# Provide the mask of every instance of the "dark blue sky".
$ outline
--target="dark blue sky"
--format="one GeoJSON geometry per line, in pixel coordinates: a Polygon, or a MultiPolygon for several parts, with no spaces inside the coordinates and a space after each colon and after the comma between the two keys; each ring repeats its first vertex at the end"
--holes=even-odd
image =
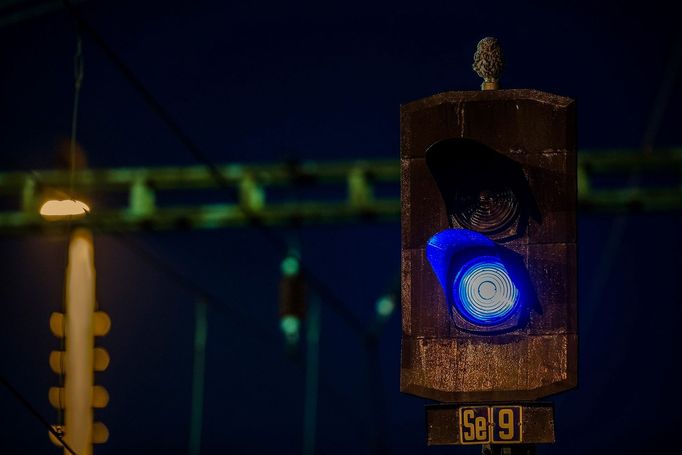
{"type": "MultiPolygon", "coordinates": [[[[508,61],[502,84],[511,88],[537,88],[577,99],[580,149],[639,148],[665,69],[678,38],[679,18],[653,1],[630,6],[621,2],[573,5],[542,2],[351,2],[299,4],[280,2],[148,2],[92,0],[82,4],[82,13],[208,156],[217,163],[274,161],[292,157],[315,160],[398,157],[399,104],[446,90],[477,90],[480,81],[470,68],[475,43],[486,35],[500,38],[508,61]]],[[[679,294],[682,221],[678,214],[635,215],[619,220],[611,215],[584,214],[579,218],[580,362],[580,388],[556,398],[557,444],[541,453],[645,453],[674,437],[679,394],[673,368],[680,344],[676,337],[682,304],[679,294]]],[[[241,308],[247,320],[215,305],[209,312],[204,446],[207,453],[298,453],[301,446],[303,370],[286,358],[278,339],[277,286],[280,259],[257,231],[234,229],[132,236],[230,306],[241,308]]],[[[111,404],[97,415],[111,430],[111,440],[96,453],[185,453],[188,429],[194,296],[146,263],[110,235],[95,238],[99,304],[113,319],[112,333],[101,342],[112,355],[111,367],[96,380],[111,392],[111,404]]],[[[0,125],[0,170],[49,168],[54,165],[54,139],[69,134],[72,103],[72,58],[76,41],[73,22],[61,11],[0,29],[0,125]]],[[[60,309],[66,239],[58,236],[0,237],[3,284],[0,291],[0,370],[46,417],[56,416],[47,401],[47,389],[58,382],[47,363],[49,352],[59,346],[48,329],[49,313],[60,309]]],[[[84,35],[85,73],[80,108],[79,137],[92,167],[197,164],[90,39],[84,35]]],[[[399,225],[395,224],[323,226],[280,232],[300,242],[303,259],[365,323],[372,323],[375,299],[393,283],[399,267],[399,225]]],[[[367,453],[372,427],[367,396],[367,362],[361,342],[328,306],[322,311],[319,453],[367,453]]],[[[387,412],[385,427],[388,445],[393,453],[477,453],[478,449],[425,449],[423,401],[398,393],[400,323],[396,313],[381,340],[381,367],[387,412]]],[[[0,390],[1,440],[8,453],[54,453],[44,429],[6,393],[0,390]]],[[[680,146],[681,90],[676,83],[656,139],[656,146],[680,146]]]]}

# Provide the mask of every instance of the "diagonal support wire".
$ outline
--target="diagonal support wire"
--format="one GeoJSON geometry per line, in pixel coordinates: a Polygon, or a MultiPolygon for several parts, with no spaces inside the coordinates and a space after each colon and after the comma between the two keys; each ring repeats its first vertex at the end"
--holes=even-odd
{"type": "Polygon", "coordinates": [[[60,442],[64,449],[73,455],[76,455],[72,448],[63,440],[63,434],[58,433],[40,413],[29,403],[27,399],[22,396],[20,392],[7,381],[4,376],[0,375],[0,383],[37,419],[42,423],[50,433],[60,442]]]}
{"type": "MultiPolygon", "coordinates": [[[[158,117],[167,125],[170,130],[196,160],[206,166],[218,186],[224,189],[231,190],[232,187],[220,170],[184,131],[171,115],[158,101],[138,78],[132,70],[72,5],[69,0],[64,0],[64,6],[83,32],[89,34],[95,43],[121,72],[125,78],[129,82],[158,117]]],[[[314,288],[325,303],[338,314],[359,337],[365,337],[366,328],[360,319],[337,298],[334,291],[312,273],[311,269],[301,262],[301,268],[306,274],[310,285],[314,288]]],[[[282,256],[286,255],[288,248],[286,241],[277,235],[266,226],[259,222],[257,215],[248,208],[242,205],[240,208],[251,222],[252,226],[258,229],[274,246],[278,255],[282,256]]]]}

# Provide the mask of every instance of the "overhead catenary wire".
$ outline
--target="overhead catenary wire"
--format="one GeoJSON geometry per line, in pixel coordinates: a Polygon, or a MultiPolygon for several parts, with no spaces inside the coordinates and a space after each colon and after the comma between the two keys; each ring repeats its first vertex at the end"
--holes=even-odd
{"type": "Polygon", "coordinates": [[[63,439],[63,434],[58,433],[49,423],[14,386],[7,381],[4,376],[0,374],[0,383],[37,419],[43,424],[46,428],[63,446],[67,451],[73,455],[77,455],[63,439]]]}
{"type": "Polygon", "coordinates": [[[77,128],[78,124],[78,115],[81,89],[84,73],[84,67],[82,43],[82,36],[77,29],[77,38],[76,51],[74,57],[74,96],[72,112],[71,130],[69,146],[69,190],[71,199],[75,199],[73,194],[74,190],[74,178],[76,167],[77,128]]]}
{"type": "MultiPolygon", "coordinates": [[[[210,307],[219,311],[229,313],[247,324],[234,326],[243,328],[248,327],[246,333],[250,339],[257,340],[264,344],[269,348],[282,340],[234,306],[228,304],[212,293],[175,268],[144,245],[121,232],[117,233],[98,231],[97,225],[90,225],[99,235],[108,236],[114,240],[145,263],[166,277],[168,281],[192,294],[203,301],[210,307]]],[[[319,382],[322,388],[326,391],[342,410],[350,415],[354,415],[355,410],[349,407],[350,398],[327,381],[321,376],[319,382]]],[[[8,389],[20,401],[45,425],[49,426],[50,432],[60,440],[62,436],[36,411],[29,405],[27,400],[0,376],[0,380],[8,389]]],[[[367,430],[359,425],[359,421],[351,419],[359,434],[366,436],[367,430]]],[[[305,367],[302,363],[296,361],[292,364],[299,368],[305,367]]],[[[67,227],[67,232],[70,232],[70,223],[67,227]]],[[[32,174],[32,178],[39,178],[32,174]]],[[[64,442],[65,448],[69,447],[64,442]]]]}
{"type": "MultiPolygon", "coordinates": [[[[177,269],[166,260],[146,246],[143,242],[133,238],[122,232],[102,231],[95,223],[87,223],[99,236],[110,237],[145,263],[166,277],[168,281],[192,294],[197,298],[203,301],[210,307],[222,312],[227,312],[231,315],[236,317],[247,324],[242,325],[238,324],[234,326],[243,329],[245,334],[250,338],[266,344],[268,348],[282,340],[237,307],[226,302],[196,282],[190,277],[177,269]]],[[[320,377],[320,384],[333,398],[336,403],[350,415],[355,411],[347,406],[351,401],[348,396],[337,389],[322,377],[320,377]]],[[[40,175],[34,172],[27,171],[28,176],[44,187],[48,186],[41,180],[40,175]]],[[[366,430],[358,425],[358,420],[352,420],[359,433],[365,434],[366,430]]],[[[69,221],[66,227],[66,232],[70,232],[73,222],[69,221]]],[[[299,368],[305,366],[299,362],[292,363],[299,368]]],[[[68,262],[68,250],[63,261],[68,262]]],[[[67,238],[67,251],[68,249],[68,236],[67,238]]]]}
{"type": "MultiPolygon", "coordinates": [[[[231,196],[232,187],[220,170],[180,126],[173,117],[150,92],[125,62],[67,0],[63,0],[66,8],[76,21],[81,29],[89,34],[95,43],[121,72],[125,78],[147,104],[159,117],[174,135],[186,148],[195,159],[206,167],[219,188],[229,191],[231,196]]],[[[381,331],[375,323],[368,327],[338,298],[335,292],[331,289],[303,262],[299,260],[299,266],[309,286],[316,291],[321,303],[326,304],[343,319],[369,350],[375,354],[376,347],[381,331]]],[[[275,246],[278,254],[283,256],[288,253],[289,245],[286,240],[278,236],[266,226],[260,223],[257,215],[245,206],[240,206],[241,210],[255,228],[275,246]]],[[[181,278],[180,282],[186,285],[203,298],[206,302],[213,303],[218,301],[211,296],[204,294],[195,284],[181,278]]],[[[178,278],[176,273],[165,265],[153,260],[158,267],[178,278]]],[[[148,259],[153,258],[147,254],[143,255],[148,259]]]]}
{"type": "MultiPolygon", "coordinates": [[[[69,1],[63,2],[74,16],[79,31],[87,32],[111,60],[115,63],[152,109],[168,126],[173,133],[198,161],[206,166],[218,186],[223,189],[230,188],[228,181],[220,171],[184,132],[171,116],[139,81],[131,70],[107,45],[99,36],[70,6],[69,1]]],[[[321,301],[325,302],[349,325],[352,330],[362,338],[375,336],[338,298],[305,264],[300,264],[301,269],[306,274],[309,284],[317,293],[321,301]]],[[[245,314],[231,307],[227,308],[219,303],[219,299],[152,254],[136,245],[132,249],[159,270],[212,306],[219,307],[223,310],[228,309],[242,319],[246,318],[245,314]]],[[[75,154],[79,96],[83,75],[82,42],[79,32],[76,54],[74,58],[75,88],[69,159],[70,168],[69,197],[75,199],[73,180],[76,162],[75,154]]],[[[285,254],[288,249],[288,244],[265,226],[260,223],[257,216],[246,207],[241,208],[254,227],[258,228],[276,247],[279,254],[285,254]]],[[[260,327],[258,338],[262,340],[273,339],[274,335],[260,327]]],[[[320,384],[338,397],[339,393],[320,377],[320,384]]],[[[130,248],[132,243],[127,239],[123,244],[130,248]]],[[[249,326],[252,330],[254,326],[250,320],[249,326]]],[[[339,402],[346,403],[345,398],[339,402]]],[[[364,429],[359,427],[363,434],[364,429]]]]}
{"type": "Polygon", "coordinates": [[[168,262],[139,241],[120,232],[106,233],[101,232],[100,235],[108,235],[123,247],[163,275],[171,282],[188,292],[211,307],[221,311],[229,313],[245,323],[253,337],[273,343],[279,342],[278,338],[237,306],[227,304],[214,294],[203,287],[189,277],[172,266],[168,262]]]}
{"type": "MultiPolygon", "coordinates": [[[[184,289],[203,301],[211,308],[237,317],[247,324],[241,325],[237,324],[236,327],[249,328],[244,332],[252,339],[259,341],[268,347],[282,340],[236,307],[227,303],[180,271],[175,268],[166,260],[160,257],[140,242],[122,233],[101,233],[100,235],[108,235],[134,255],[166,277],[171,283],[184,289]]],[[[339,408],[350,415],[354,415],[355,410],[348,405],[353,401],[346,395],[320,375],[319,380],[320,386],[328,393],[339,408]]],[[[367,437],[367,430],[358,423],[357,419],[350,419],[358,432],[367,437]]],[[[304,365],[299,360],[292,363],[299,369],[304,369],[304,365]]]]}
{"type": "MultiPolygon", "coordinates": [[[[216,184],[222,189],[231,191],[232,187],[220,170],[180,126],[171,115],[152,94],[123,60],[108,44],[101,36],[82,16],[69,0],[64,0],[64,6],[83,32],[87,33],[113,64],[117,67],[124,77],[138,93],[153,111],[167,126],[172,133],[185,147],[194,158],[208,169],[216,184]]],[[[365,337],[367,329],[358,317],[348,308],[341,301],[329,287],[313,273],[312,269],[304,263],[300,263],[301,270],[306,274],[308,283],[317,293],[323,302],[336,312],[358,336],[365,337]]],[[[275,247],[278,255],[283,256],[287,254],[288,246],[287,241],[276,235],[271,229],[259,222],[257,214],[244,206],[239,207],[250,221],[252,226],[258,229],[275,247]]]]}

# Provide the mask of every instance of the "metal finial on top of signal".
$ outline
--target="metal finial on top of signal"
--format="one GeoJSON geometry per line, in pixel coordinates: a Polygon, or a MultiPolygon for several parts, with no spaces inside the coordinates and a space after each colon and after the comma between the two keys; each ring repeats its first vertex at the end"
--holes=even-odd
{"type": "Polygon", "coordinates": [[[481,90],[495,90],[499,89],[499,81],[504,65],[504,60],[502,50],[499,42],[496,38],[490,37],[486,37],[479,41],[474,56],[474,61],[472,67],[475,72],[484,80],[481,86],[481,90]]]}

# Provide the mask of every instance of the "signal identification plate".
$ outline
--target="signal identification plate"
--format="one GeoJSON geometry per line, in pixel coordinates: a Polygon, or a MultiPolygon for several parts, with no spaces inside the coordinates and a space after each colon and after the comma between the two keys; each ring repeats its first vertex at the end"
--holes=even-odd
{"type": "Polygon", "coordinates": [[[521,443],[523,439],[522,434],[522,406],[467,406],[458,408],[459,426],[459,444],[512,443],[521,443]]]}

